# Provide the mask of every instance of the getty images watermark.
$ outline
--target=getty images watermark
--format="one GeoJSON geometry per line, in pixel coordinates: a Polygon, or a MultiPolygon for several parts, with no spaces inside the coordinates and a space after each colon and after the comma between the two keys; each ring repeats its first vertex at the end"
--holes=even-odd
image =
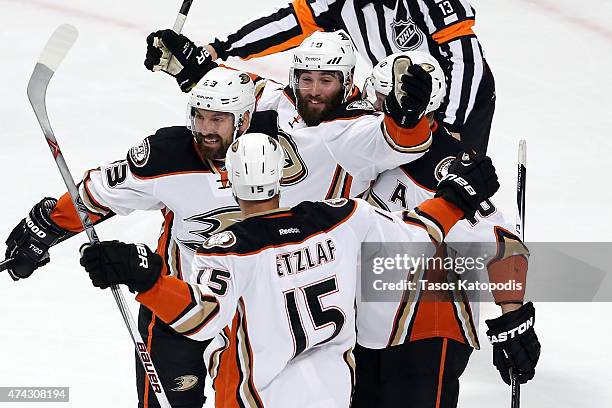
{"type": "Polygon", "coordinates": [[[410,292],[422,301],[492,301],[496,298],[519,299],[524,297],[536,301],[612,301],[612,261],[608,257],[612,252],[612,243],[521,243],[517,241],[504,240],[490,243],[474,242],[447,243],[441,248],[436,249],[431,243],[363,243],[361,254],[361,300],[368,302],[396,302],[406,298],[406,293],[410,292]],[[525,276],[525,264],[528,268],[525,276]]]}
{"type": "Polygon", "coordinates": [[[392,290],[424,290],[437,291],[441,290],[450,291],[460,290],[467,291],[476,291],[511,290],[522,291],[524,286],[522,282],[512,279],[505,282],[483,282],[469,278],[464,279],[460,277],[467,272],[481,271],[486,268],[486,255],[475,257],[454,255],[450,256],[427,256],[423,254],[415,257],[405,253],[392,256],[377,256],[372,259],[372,274],[379,275],[392,271],[403,271],[406,278],[402,278],[398,281],[385,282],[382,278],[372,280],[373,289],[379,291],[392,290]],[[446,279],[439,281],[435,281],[425,278],[425,274],[415,277],[421,271],[444,271],[453,273],[458,276],[450,281],[446,279]]]}

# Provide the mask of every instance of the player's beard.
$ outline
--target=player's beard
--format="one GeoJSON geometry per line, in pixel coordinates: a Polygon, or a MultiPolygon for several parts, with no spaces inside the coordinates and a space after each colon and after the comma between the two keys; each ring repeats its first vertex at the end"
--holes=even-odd
{"type": "Polygon", "coordinates": [[[297,101],[297,109],[303,121],[309,126],[316,126],[332,111],[342,104],[343,91],[337,92],[337,95],[331,98],[327,99],[320,97],[304,97],[298,89],[296,97],[297,101]],[[315,101],[324,106],[318,109],[314,108],[310,102],[311,101],[315,101]]]}
{"type": "Polygon", "coordinates": [[[231,140],[227,142],[224,138],[217,134],[208,134],[204,135],[200,133],[196,133],[194,137],[200,154],[203,158],[211,160],[221,160],[225,158],[228,149],[231,143],[231,140]],[[216,146],[211,146],[211,144],[204,141],[207,139],[216,139],[217,141],[216,146]]]}

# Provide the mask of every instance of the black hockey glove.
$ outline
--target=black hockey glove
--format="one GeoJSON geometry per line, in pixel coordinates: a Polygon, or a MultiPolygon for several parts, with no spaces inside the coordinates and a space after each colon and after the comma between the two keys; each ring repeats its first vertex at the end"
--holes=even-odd
{"type": "Polygon", "coordinates": [[[431,75],[424,70],[421,66],[412,64],[410,58],[403,56],[398,56],[394,61],[392,71],[392,77],[393,89],[386,98],[383,104],[383,109],[386,114],[392,117],[398,125],[407,128],[414,128],[424,115],[425,111],[429,104],[432,90],[432,80],[431,75]]]}
{"type": "Polygon", "coordinates": [[[440,181],[437,187],[436,197],[442,197],[455,205],[464,212],[464,218],[472,218],[480,207],[480,203],[494,195],[500,187],[495,169],[490,158],[483,155],[471,155],[465,152],[460,152],[449,167],[447,175],[440,181]]]}
{"type": "Polygon", "coordinates": [[[47,197],[43,199],[32,208],[26,218],[22,219],[18,225],[13,229],[6,241],[7,249],[5,254],[7,258],[15,259],[7,269],[13,280],[23,279],[28,277],[38,268],[48,263],[50,259],[48,253],[48,249],[55,244],[57,240],[68,232],[58,226],[51,220],[50,215],[57,202],[56,199],[47,197]]]}
{"type": "Polygon", "coordinates": [[[533,378],[535,374],[535,368],[540,355],[541,347],[533,327],[535,322],[535,310],[533,305],[530,301],[517,310],[506,313],[499,317],[491,320],[485,320],[489,328],[487,335],[493,346],[493,363],[498,370],[504,382],[509,385],[511,384],[510,369],[517,374],[520,383],[525,383],[533,378]]]}
{"type": "Polygon", "coordinates": [[[189,92],[206,73],[217,66],[210,54],[205,48],[196,46],[193,42],[183,35],[179,35],[172,30],[168,29],[151,33],[147,38],[147,51],[144,64],[146,68],[152,71],[162,70],[175,78],[180,87],[183,92],[189,92]]]}
{"type": "Polygon", "coordinates": [[[116,284],[126,284],[131,292],[143,292],[149,290],[159,278],[162,268],[162,260],[160,256],[152,251],[144,244],[129,244],[117,241],[106,241],[95,244],[85,244],[80,248],[81,256],[80,263],[88,273],[94,286],[104,289],[116,284]]]}

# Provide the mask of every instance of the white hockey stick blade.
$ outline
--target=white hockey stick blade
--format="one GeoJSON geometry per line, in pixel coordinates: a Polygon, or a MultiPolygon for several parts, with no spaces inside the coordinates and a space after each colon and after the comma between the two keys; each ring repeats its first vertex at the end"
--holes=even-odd
{"type": "Polygon", "coordinates": [[[54,142],[55,140],[48,118],[46,109],[45,98],[47,87],[52,77],[64,58],[75,43],[78,36],[78,31],[74,26],[67,24],[63,24],[58,27],[49,39],[39,57],[27,87],[27,94],[34,111],[46,137],[54,142]]]}

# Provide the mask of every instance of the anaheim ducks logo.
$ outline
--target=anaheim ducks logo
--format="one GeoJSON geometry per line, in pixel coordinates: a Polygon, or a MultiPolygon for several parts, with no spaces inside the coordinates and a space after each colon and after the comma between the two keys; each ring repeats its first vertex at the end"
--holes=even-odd
{"type": "Polygon", "coordinates": [[[201,240],[190,240],[178,239],[181,243],[190,249],[195,252],[202,243],[204,241],[221,231],[239,221],[242,219],[242,214],[239,207],[235,206],[227,206],[204,213],[192,216],[185,219],[186,222],[193,222],[201,225],[202,228],[189,231],[192,234],[199,236],[201,240]]]}
{"type": "Polygon", "coordinates": [[[306,178],[308,171],[306,166],[298,151],[297,147],[291,137],[287,134],[279,130],[278,140],[285,152],[285,164],[283,170],[283,177],[281,180],[281,186],[287,186],[296,184],[306,178]]]}
{"type": "Polygon", "coordinates": [[[175,388],[171,389],[172,391],[181,392],[189,390],[193,388],[197,385],[198,381],[198,377],[194,375],[184,375],[179,377],[175,378],[177,385],[175,388]]]}
{"type": "Polygon", "coordinates": [[[240,77],[240,83],[243,84],[247,84],[252,81],[251,80],[250,76],[245,73],[241,73],[239,77],[240,77]]]}

